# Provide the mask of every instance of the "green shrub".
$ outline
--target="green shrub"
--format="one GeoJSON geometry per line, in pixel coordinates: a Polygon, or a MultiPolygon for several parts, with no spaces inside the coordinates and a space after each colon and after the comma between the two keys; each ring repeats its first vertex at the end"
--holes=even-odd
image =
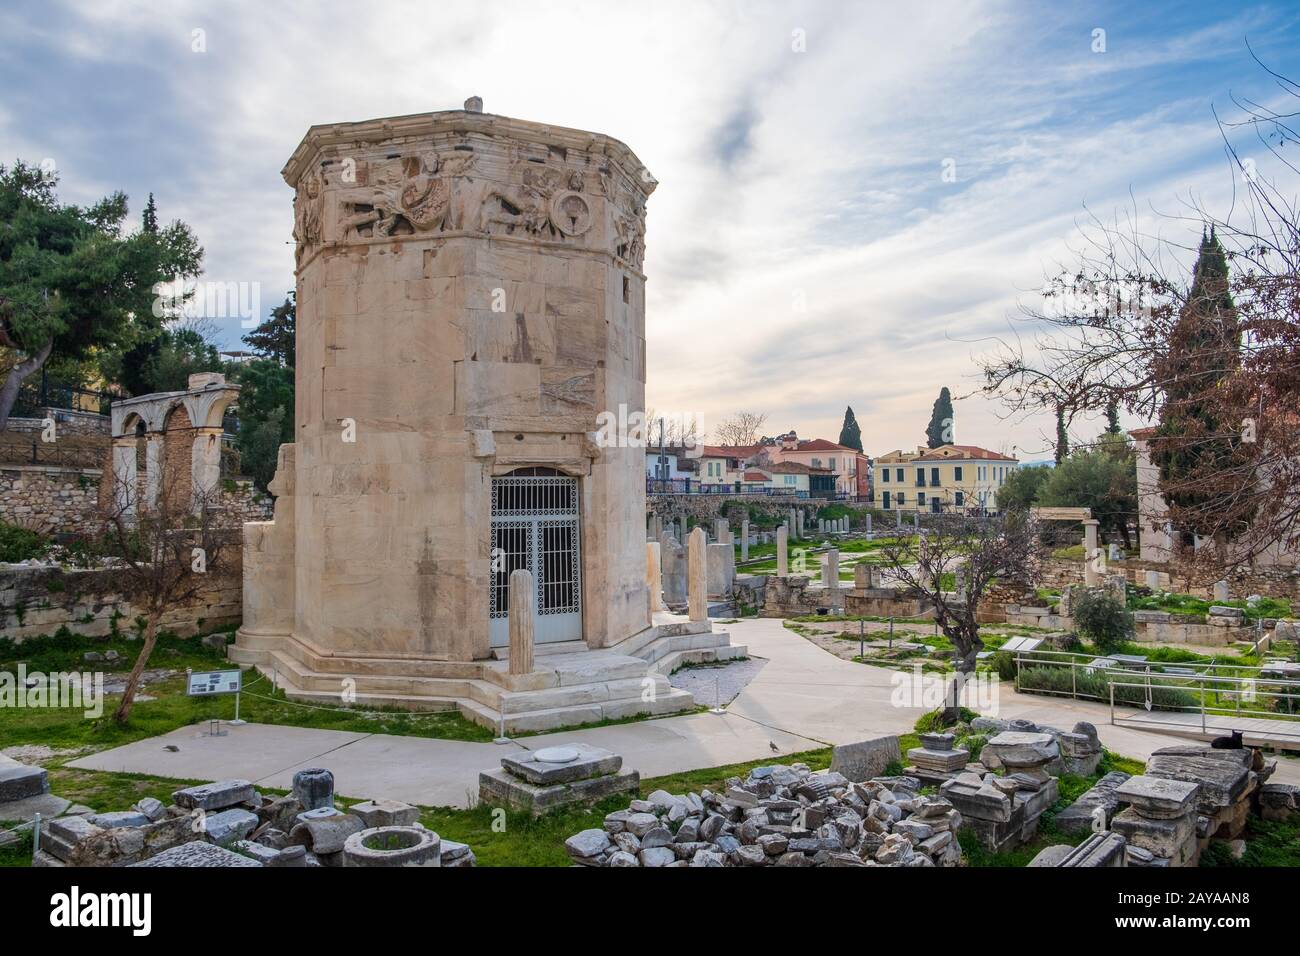
{"type": "Polygon", "coordinates": [[[43,556],[48,547],[48,541],[37,532],[15,525],[0,521],[0,562],[15,563],[43,556]]]}
{"type": "Polygon", "coordinates": [[[1114,653],[1134,636],[1135,629],[1133,616],[1120,601],[1101,591],[1087,591],[1079,598],[1073,610],[1074,621],[1079,632],[1089,639],[1103,653],[1114,653]]]}
{"type": "MultiPolygon", "coordinates": [[[[1021,668],[1018,687],[1022,691],[1043,691],[1067,694],[1072,692],[1104,701],[1111,700],[1111,691],[1106,674],[1100,671],[1089,672],[1076,668],[1072,676],[1070,667],[1044,665],[1021,668]]],[[[1180,685],[1152,678],[1150,682],[1152,707],[1156,709],[1187,709],[1199,706],[1197,697],[1180,685]]],[[[1138,672],[1120,674],[1120,679],[1127,684],[1143,683],[1143,686],[1115,686],[1114,691],[1114,702],[1144,707],[1147,697],[1146,678],[1138,672]]]]}
{"type": "Polygon", "coordinates": [[[959,709],[957,722],[944,722],[944,708],[939,708],[924,715],[917,720],[914,729],[916,733],[926,733],[941,732],[957,723],[968,723],[980,715],[964,707],[959,709]]]}
{"type": "Polygon", "coordinates": [[[1015,679],[1016,673],[1015,657],[1012,652],[1004,651],[997,651],[991,659],[991,665],[1002,681],[1011,681],[1015,679]]]}

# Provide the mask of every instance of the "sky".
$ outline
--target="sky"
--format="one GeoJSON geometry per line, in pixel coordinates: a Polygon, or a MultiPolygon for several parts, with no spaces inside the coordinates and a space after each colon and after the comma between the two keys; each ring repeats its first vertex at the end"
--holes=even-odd
{"type": "MultiPolygon", "coordinates": [[[[654,3],[424,0],[420,2],[7,2],[0,18],[0,160],[53,163],[64,201],[87,203],[120,188],[136,215],[152,191],[162,219],[189,222],[205,248],[206,279],[256,288],[262,317],[293,287],[292,194],[279,172],[310,125],[456,108],[471,94],[483,97],[487,112],[607,133],[627,143],[660,183],[647,208],[647,404],[662,414],[697,416],[704,431],[740,409],[767,413],[766,432],[836,439],[846,406],[852,406],[870,454],[923,444],[932,403],[943,385],[955,395],[955,439],[1034,460],[1050,458],[1054,421],[1009,415],[1000,401],[981,395],[978,358],[1024,330],[1044,280],[1069,260],[1082,222],[1128,209],[1175,244],[1193,244],[1200,227],[1179,219],[1190,201],[1225,210],[1235,187],[1213,111],[1230,115],[1232,94],[1268,101],[1277,92],[1246,46],[1278,72],[1300,75],[1300,4],[815,2],[724,0],[654,3]]],[[[240,320],[215,323],[220,346],[239,349],[240,320]]],[[[1096,421],[1078,421],[1073,428],[1085,440],[1101,429],[1096,421]]]]}

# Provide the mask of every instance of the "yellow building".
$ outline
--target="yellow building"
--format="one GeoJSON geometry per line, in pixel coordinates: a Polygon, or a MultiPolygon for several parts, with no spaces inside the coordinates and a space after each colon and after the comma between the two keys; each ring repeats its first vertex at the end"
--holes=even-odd
{"type": "Polygon", "coordinates": [[[884,510],[913,512],[919,510],[932,513],[996,513],[996,494],[1011,472],[1018,467],[1018,459],[975,446],[949,444],[932,449],[920,446],[915,453],[896,450],[874,458],[874,489],[876,505],[884,510]]]}

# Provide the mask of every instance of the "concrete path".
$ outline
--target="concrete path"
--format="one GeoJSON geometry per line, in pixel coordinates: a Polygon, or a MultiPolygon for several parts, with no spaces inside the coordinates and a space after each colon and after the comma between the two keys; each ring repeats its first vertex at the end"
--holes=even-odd
{"type": "MultiPolygon", "coordinates": [[[[522,739],[503,745],[253,724],[228,726],[225,737],[206,736],[207,724],[195,725],[69,762],[70,767],[206,780],[241,777],[269,787],[289,788],[294,770],[321,765],[334,772],[338,793],[351,797],[387,798],[434,806],[467,806],[476,797],[478,772],[498,766],[502,754],[575,740],[604,747],[624,755],[624,764],[647,777],[781,755],[886,734],[908,732],[928,706],[895,706],[900,677],[890,670],[843,661],[782,626],[780,620],[760,619],[728,625],[735,641],[769,662],[729,706],[726,714],[702,713],[522,739]]],[[[1079,719],[1094,723],[1108,749],[1143,760],[1154,750],[1181,742],[1179,737],[1111,725],[1109,705],[1004,691],[1000,693],[998,717],[1022,717],[1068,729],[1079,719]]],[[[1300,760],[1281,759],[1274,780],[1300,784],[1300,760]]]]}

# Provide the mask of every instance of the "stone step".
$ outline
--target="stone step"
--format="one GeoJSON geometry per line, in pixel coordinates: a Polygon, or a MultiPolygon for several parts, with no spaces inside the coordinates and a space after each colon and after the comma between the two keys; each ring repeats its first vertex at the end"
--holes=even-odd
{"type": "Polygon", "coordinates": [[[651,666],[655,673],[670,675],[680,667],[686,664],[715,663],[747,657],[747,647],[742,645],[731,645],[726,647],[676,651],[659,658],[651,666]]]}
{"type": "Polygon", "coordinates": [[[297,660],[309,670],[320,673],[353,676],[365,674],[453,679],[474,679],[481,676],[481,662],[444,661],[396,658],[335,657],[315,653],[300,642],[284,636],[247,635],[245,631],[239,631],[236,643],[228,648],[228,658],[234,662],[255,664],[267,659],[263,656],[273,650],[297,660]]]}
{"type": "MultiPolygon", "coordinates": [[[[588,652],[590,649],[584,641],[577,640],[548,643],[542,643],[535,645],[534,656],[536,661],[541,658],[564,654],[588,652]]],[[[495,660],[508,661],[509,657],[509,645],[491,648],[491,658],[495,660]]]]}
{"type": "MultiPolygon", "coordinates": [[[[452,699],[471,695],[473,684],[480,682],[457,679],[358,674],[346,675],[356,682],[351,688],[359,696],[424,697],[434,699],[452,699]]],[[[307,669],[297,660],[280,651],[272,651],[258,667],[265,673],[273,673],[281,686],[289,684],[299,691],[309,691],[332,699],[338,704],[345,675],[323,673],[307,669]]]]}
{"type": "Polygon", "coordinates": [[[678,651],[725,647],[729,645],[730,638],[727,632],[712,631],[708,632],[664,637],[642,648],[636,656],[647,663],[653,663],[664,655],[678,651]]]}
{"type": "Polygon", "coordinates": [[[643,714],[658,716],[695,708],[695,699],[689,692],[670,687],[666,692],[657,694],[654,701],[646,702],[637,697],[504,714],[492,707],[475,702],[462,702],[461,713],[469,720],[492,729],[497,729],[503,719],[506,734],[555,730],[559,728],[627,718],[643,714]]]}

